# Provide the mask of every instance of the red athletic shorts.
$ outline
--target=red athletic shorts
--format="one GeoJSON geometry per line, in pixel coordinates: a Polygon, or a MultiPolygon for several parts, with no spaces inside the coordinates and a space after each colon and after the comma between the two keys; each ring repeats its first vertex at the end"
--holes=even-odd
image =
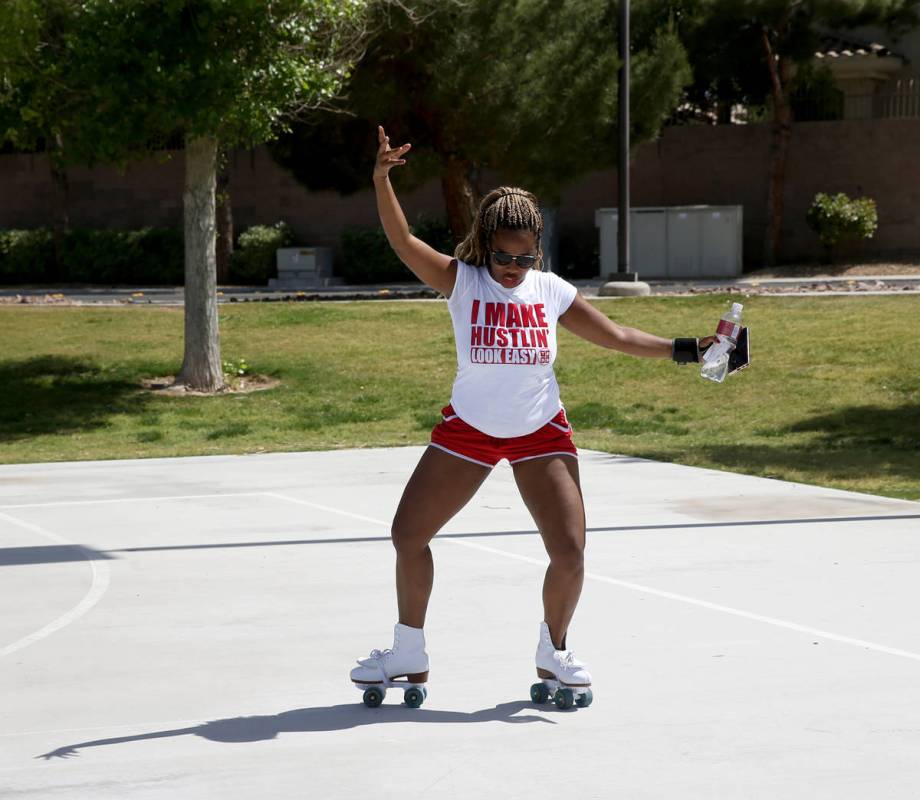
{"type": "Polygon", "coordinates": [[[577,457],[577,450],[572,440],[572,429],[565,416],[565,412],[561,409],[553,419],[536,431],[525,436],[502,438],[490,436],[469,425],[458,417],[452,406],[448,405],[442,409],[442,421],[433,428],[431,436],[431,445],[439,449],[469,461],[488,467],[494,467],[501,459],[507,459],[511,464],[548,455],[563,455],[577,457]]]}

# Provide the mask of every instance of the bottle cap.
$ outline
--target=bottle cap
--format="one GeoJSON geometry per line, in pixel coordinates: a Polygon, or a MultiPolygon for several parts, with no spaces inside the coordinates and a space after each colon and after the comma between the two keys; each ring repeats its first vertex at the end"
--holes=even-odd
{"type": "Polygon", "coordinates": [[[744,306],[740,303],[733,303],[732,305],[732,309],[731,309],[733,313],[740,313],[743,307],[744,306]]]}

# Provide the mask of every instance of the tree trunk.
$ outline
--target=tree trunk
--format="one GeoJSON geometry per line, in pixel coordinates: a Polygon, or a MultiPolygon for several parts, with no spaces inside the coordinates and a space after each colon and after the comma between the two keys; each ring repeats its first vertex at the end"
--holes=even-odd
{"type": "Polygon", "coordinates": [[[456,243],[459,243],[467,234],[471,228],[474,217],[474,199],[471,181],[472,165],[466,160],[453,154],[447,156],[447,161],[441,178],[442,190],[446,208],[448,223],[456,243]]]}
{"type": "Polygon", "coordinates": [[[230,190],[229,166],[227,162],[228,153],[221,153],[217,174],[216,189],[217,236],[216,245],[216,271],[218,284],[227,284],[230,280],[230,257],[233,251],[233,222],[230,190]]]}
{"type": "Polygon", "coordinates": [[[773,120],[771,124],[771,136],[769,178],[767,184],[767,226],[764,244],[764,266],[774,266],[781,250],[786,166],[791,136],[792,113],[788,90],[792,69],[792,60],[787,56],[774,57],[768,31],[765,27],[762,34],[765,53],[771,79],[771,94],[773,105],[773,120]]]}
{"type": "Polygon", "coordinates": [[[183,366],[176,381],[195,391],[216,392],[225,389],[220,355],[218,313],[216,290],[216,224],[215,201],[217,140],[211,137],[187,138],[185,145],[185,189],[183,193],[185,253],[185,333],[183,366]]]}
{"type": "Polygon", "coordinates": [[[70,227],[69,212],[69,185],[68,176],[63,159],[63,140],[59,133],[54,135],[52,146],[48,153],[49,159],[50,172],[54,187],[52,215],[53,255],[54,262],[51,273],[54,279],[58,280],[65,277],[65,268],[63,262],[63,244],[64,238],[70,227]]]}

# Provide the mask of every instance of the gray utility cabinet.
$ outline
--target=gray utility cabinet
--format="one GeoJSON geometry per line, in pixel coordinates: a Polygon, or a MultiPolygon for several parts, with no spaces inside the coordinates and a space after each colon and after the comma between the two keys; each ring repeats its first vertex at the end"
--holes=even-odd
{"type": "MultiPolygon", "coordinates": [[[[638,208],[631,208],[630,269],[642,279],[678,279],[696,277],[734,277],[742,274],[742,206],[678,206],[638,208]]],[[[602,208],[595,211],[595,222],[600,234],[600,269],[603,277],[617,271],[618,262],[617,240],[618,212],[617,208],[602,208]]]]}
{"type": "Polygon", "coordinates": [[[276,258],[278,277],[269,281],[269,289],[298,289],[325,286],[341,282],[332,276],[333,257],[332,249],[327,247],[300,247],[298,248],[281,248],[276,250],[276,258]]]}

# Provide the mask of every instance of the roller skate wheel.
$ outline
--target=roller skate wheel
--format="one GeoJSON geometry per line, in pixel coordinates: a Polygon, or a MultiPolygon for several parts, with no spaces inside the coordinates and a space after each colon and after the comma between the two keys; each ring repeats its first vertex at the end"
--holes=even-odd
{"type": "Polygon", "coordinates": [[[590,706],[593,701],[593,693],[591,689],[587,689],[584,694],[578,696],[575,701],[575,705],[578,707],[586,707],[590,706]]]}
{"type": "Polygon", "coordinates": [[[541,683],[536,683],[531,686],[530,691],[531,700],[536,704],[543,704],[547,702],[550,696],[549,691],[544,683],[540,682],[541,683]]]}
{"type": "Polygon", "coordinates": [[[554,698],[554,702],[557,708],[561,710],[567,709],[573,707],[574,703],[574,694],[572,690],[567,688],[563,689],[561,688],[556,691],[554,698]]]}
{"type": "Polygon", "coordinates": [[[363,695],[363,703],[369,708],[375,708],[381,705],[385,696],[385,691],[375,687],[371,687],[366,689],[363,695]]]}
{"type": "Polygon", "coordinates": [[[405,691],[404,698],[405,704],[410,708],[419,708],[424,701],[426,694],[424,687],[411,687],[405,691]]]}

